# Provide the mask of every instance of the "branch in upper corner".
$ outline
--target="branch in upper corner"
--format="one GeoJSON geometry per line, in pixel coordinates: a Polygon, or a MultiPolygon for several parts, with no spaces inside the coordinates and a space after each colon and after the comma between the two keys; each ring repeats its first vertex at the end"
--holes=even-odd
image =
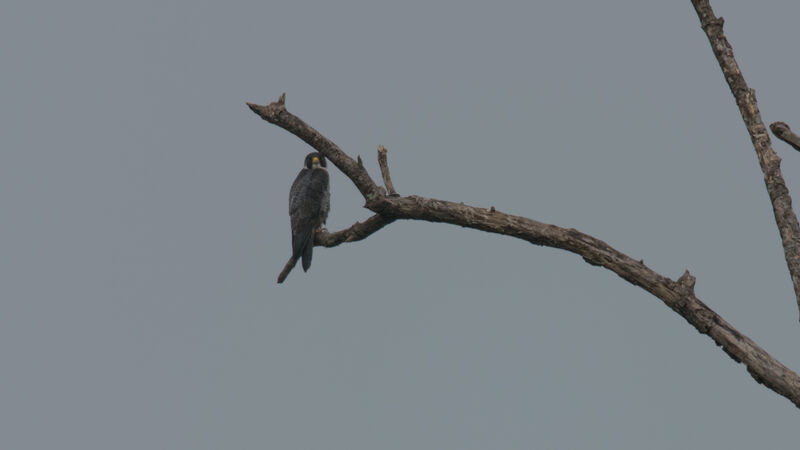
{"type": "Polygon", "coordinates": [[[384,183],[389,195],[392,196],[398,196],[397,192],[396,192],[392,182],[388,166],[387,155],[387,151],[385,147],[381,145],[379,145],[377,150],[378,154],[378,161],[384,183]]]}
{"type": "Polygon", "coordinates": [[[735,59],[731,45],[723,33],[723,20],[716,17],[708,0],[691,0],[699,17],[702,29],[705,31],[714,54],[739,108],[756,153],[764,176],[764,180],[772,205],[777,227],[781,237],[785,258],[793,284],[798,310],[800,312],[800,225],[792,207],[792,200],[780,169],[780,159],[772,148],[769,136],[759,111],[754,90],[749,88],[735,59]]]}
{"type": "Polygon", "coordinates": [[[357,222],[350,227],[346,229],[331,233],[323,230],[315,234],[315,246],[333,247],[345,242],[353,242],[362,240],[389,224],[395,221],[395,219],[381,214],[375,214],[363,222],[357,222]]]}
{"type": "Polygon", "coordinates": [[[790,128],[787,123],[781,122],[775,122],[770,125],[770,128],[774,135],[788,144],[794,148],[795,150],[800,151],[800,136],[792,132],[790,128]]]}

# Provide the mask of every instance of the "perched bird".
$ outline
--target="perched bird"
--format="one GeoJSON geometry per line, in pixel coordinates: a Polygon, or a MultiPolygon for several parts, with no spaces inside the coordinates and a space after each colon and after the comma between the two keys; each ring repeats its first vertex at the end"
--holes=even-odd
{"type": "Polygon", "coordinates": [[[308,154],[305,158],[304,165],[291,186],[289,198],[289,211],[292,235],[292,255],[277,279],[278,283],[282,283],[295,265],[298,259],[302,259],[303,270],[307,271],[311,264],[315,233],[326,221],[330,207],[329,175],[326,168],[326,160],[322,154],[316,152],[308,154]]]}

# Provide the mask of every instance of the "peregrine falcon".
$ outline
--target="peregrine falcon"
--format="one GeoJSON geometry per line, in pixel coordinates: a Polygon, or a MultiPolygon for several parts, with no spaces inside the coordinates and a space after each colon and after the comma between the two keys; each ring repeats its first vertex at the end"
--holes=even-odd
{"type": "Polygon", "coordinates": [[[304,165],[291,186],[289,198],[289,211],[292,234],[292,256],[286,264],[278,279],[278,283],[282,283],[296,263],[298,259],[302,259],[303,270],[307,271],[311,264],[315,233],[326,221],[330,207],[329,175],[326,168],[326,160],[322,154],[316,152],[308,154],[305,158],[304,165]]]}

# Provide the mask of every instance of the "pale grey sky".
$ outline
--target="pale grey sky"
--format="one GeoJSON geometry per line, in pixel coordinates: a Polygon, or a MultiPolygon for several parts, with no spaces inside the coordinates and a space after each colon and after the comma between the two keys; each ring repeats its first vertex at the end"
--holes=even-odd
{"type": "MultiPolygon", "coordinates": [[[[406,2],[6,1],[0,7],[0,209],[0,447],[10,449],[552,449],[797,448],[798,409],[760,384],[659,300],[571,254],[448,225],[399,222],[361,242],[317,251],[309,274],[296,269],[282,286],[274,280],[290,253],[287,193],[309,147],[249,112],[244,102],[267,103],[286,91],[288,107],[378,174],[374,149],[386,145],[397,191],[487,206],[590,233],[670,277],[691,269],[699,298],[788,366],[800,370],[798,313],[761,173],[741,119],[689,1],[406,2]]],[[[800,3],[795,0],[712,0],[749,84],[756,89],[764,121],[783,120],[800,129],[800,93],[797,89],[800,3]]],[[[340,229],[369,216],[355,187],[334,168],[329,229],[340,229]]],[[[789,188],[800,202],[800,155],[776,141],[789,188]]]]}

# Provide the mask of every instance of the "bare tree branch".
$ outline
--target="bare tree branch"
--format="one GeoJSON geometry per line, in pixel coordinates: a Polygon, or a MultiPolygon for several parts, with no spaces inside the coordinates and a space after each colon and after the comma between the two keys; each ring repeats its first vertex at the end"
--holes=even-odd
{"type": "MultiPolygon", "coordinates": [[[[396,219],[379,214],[375,214],[363,222],[357,222],[350,227],[346,229],[331,233],[324,229],[318,230],[314,234],[314,246],[332,247],[337,246],[344,242],[353,242],[362,240],[374,233],[396,219]]],[[[291,271],[297,263],[297,259],[291,256],[280,273],[277,279],[277,283],[283,283],[291,271]]]]}
{"type": "Polygon", "coordinates": [[[382,177],[384,181],[385,186],[390,196],[396,196],[398,195],[393,185],[391,178],[387,160],[387,150],[382,145],[378,145],[378,161],[382,177]]]}
{"type": "Polygon", "coordinates": [[[770,128],[774,135],[785,142],[791,146],[796,150],[800,151],[800,136],[792,132],[790,128],[787,123],[781,122],[775,122],[770,125],[770,128]]]}
{"type": "Polygon", "coordinates": [[[280,273],[277,279],[277,283],[283,283],[288,275],[297,263],[297,259],[292,255],[289,259],[280,273]]]}
{"type": "Polygon", "coordinates": [[[691,0],[725,78],[735,99],[758,157],[766,186],[772,203],[775,218],[782,241],[785,257],[793,283],[799,312],[800,310],[800,226],[792,207],[792,201],[780,169],[781,160],[771,147],[770,139],[758,108],[754,90],[749,88],[734,57],[732,48],[723,32],[723,19],[715,16],[708,0],[691,0]]]}
{"type": "MultiPolygon", "coordinates": [[[[367,208],[379,214],[370,219],[380,220],[405,219],[447,223],[518,238],[534,244],[567,250],[580,256],[587,262],[610,270],[629,282],[651,293],[680,315],[702,333],[707,335],[735,361],[744,363],[753,378],[800,407],[800,377],[734,328],[696,297],[694,291],[695,279],[687,271],[676,281],[660,275],[644,264],[618,251],[602,241],[573,229],[567,229],[498,211],[493,207],[488,209],[412,195],[405,197],[384,195],[376,190],[363,189],[367,208]]],[[[348,171],[344,173],[357,185],[370,186],[364,179],[370,177],[355,164],[345,165],[350,159],[336,146],[298,118],[288,113],[282,103],[277,109],[274,103],[265,107],[249,104],[252,110],[269,121],[293,133],[333,161],[340,161],[348,171]],[[264,117],[261,112],[277,110],[280,120],[272,120],[276,116],[271,113],[264,117]],[[295,126],[299,122],[304,126],[295,126]]]]}
{"type": "Polygon", "coordinates": [[[346,229],[331,233],[324,230],[315,233],[315,246],[334,247],[346,242],[353,242],[362,240],[389,224],[395,221],[395,218],[388,217],[380,214],[375,214],[363,222],[357,222],[350,227],[346,229]]]}

